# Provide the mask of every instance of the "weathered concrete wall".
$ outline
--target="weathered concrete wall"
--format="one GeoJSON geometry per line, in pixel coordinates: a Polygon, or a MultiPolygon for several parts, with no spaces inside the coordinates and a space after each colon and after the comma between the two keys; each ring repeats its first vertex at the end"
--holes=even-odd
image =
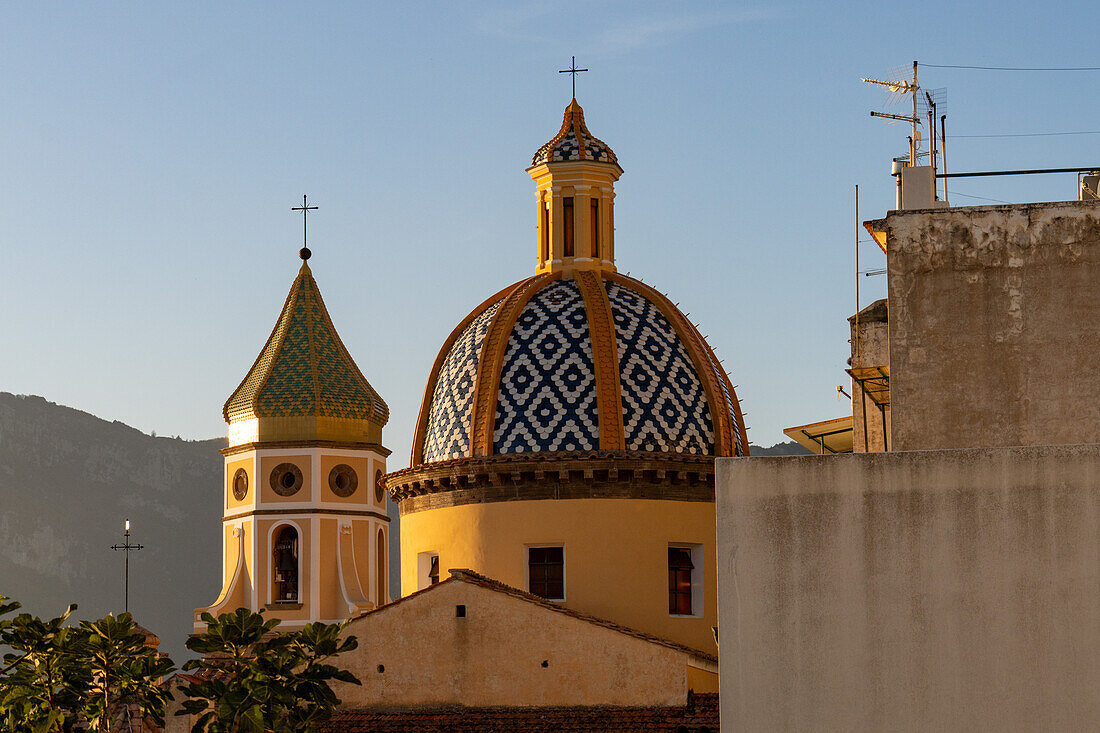
{"type": "Polygon", "coordinates": [[[892,212],[886,218],[888,272],[893,450],[992,446],[1066,444],[1100,442],[1100,381],[1097,377],[1096,355],[1100,350],[1100,205],[1096,201],[962,208],[938,211],[892,212]]]}
{"type": "MultiPolygon", "coordinates": [[[[853,369],[889,366],[889,333],[887,300],[881,299],[862,309],[859,314],[849,317],[852,349],[850,364],[853,369]]],[[[886,450],[890,447],[889,436],[891,415],[889,408],[883,413],[870,397],[866,397],[860,383],[852,380],[851,387],[853,418],[853,452],[874,452],[886,450]]]]}
{"type": "Polygon", "coordinates": [[[352,621],[345,633],[357,636],[359,648],[340,657],[340,664],[360,678],[361,686],[340,684],[336,691],[345,708],[433,705],[500,706],[608,705],[683,705],[687,694],[688,654],[475,585],[451,580],[352,621]],[[456,617],[456,604],[465,606],[465,617],[456,617]]]}
{"type": "Polygon", "coordinates": [[[1095,729],[1100,716],[1100,445],[879,453],[775,458],[719,459],[717,468],[721,710],[723,731],[1071,731],[1095,729]]]}

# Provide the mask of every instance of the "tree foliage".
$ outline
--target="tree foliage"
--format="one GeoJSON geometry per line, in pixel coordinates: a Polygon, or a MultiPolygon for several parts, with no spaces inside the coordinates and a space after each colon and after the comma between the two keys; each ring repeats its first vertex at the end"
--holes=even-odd
{"type": "MultiPolygon", "coordinates": [[[[73,731],[111,731],[117,718],[127,715],[163,726],[166,702],[172,698],[163,679],[175,669],[171,661],[146,644],[146,636],[128,613],[70,624],[75,605],[56,618],[44,620],[26,613],[15,615],[21,604],[0,595],[0,644],[9,648],[0,665],[0,729],[17,733],[69,733],[73,731]]],[[[334,681],[360,684],[352,674],[331,664],[334,656],[357,648],[356,638],[340,638],[345,624],[310,623],[297,632],[277,633],[278,621],[242,608],[216,618],[204,613],[207,631],[188,640],[187,647],[204,656],[183,665],[189,673],[180,688],[186,697],[178,714],[194,714],[194,733],[259,733],[314,730],[331,716],[339,700],[329,684],[334,681]]]]}
{"type": "Polygon", "coordinates": [[[202,659],[186,662],[183,670],[196,672],[181,689],[187,697],[179,714],[195,715],[192,733],[255,733],[316,730],[320,723],[329,718],[340,701],[330,687],[332,681],[360,684],[354,675],[330,663],[333,657],[357,648],[356,637],[340,638],[345,624],[310,623],[299,631],[280,633],[274,631],[278,621],[242,608],[215,618],[207,613],[201,617],[207,625],[206,633],[188,639],[188,648],[203,655],[202,659]]]}
{"type": "MultiPolygon", "coordinates": [[[[110,615],[93,622],[84,621],[77,626],[65,625],[76,608],[73,604],[60,616],[46,621],[26,613],[0,620],[0,642],[10,648],[0,668],[0,721],[6,730],[39,733],[76,730],[109,731],[114,715],[129,714],[163,723],[163,709],[168,695],[161,680],[174,669],[171,662],[146,645],[146,637],[129,614],[110,615]]],[[[0,617],[20,609],[20,604],[0,596],[0,617]]]]}

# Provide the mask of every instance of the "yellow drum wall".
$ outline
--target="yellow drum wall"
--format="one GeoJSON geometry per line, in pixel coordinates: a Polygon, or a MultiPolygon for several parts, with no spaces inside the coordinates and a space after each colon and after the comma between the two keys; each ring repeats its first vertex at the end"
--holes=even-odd
{"type": "Polygon", "coordinates": [[[525,547],[558,543],[565,546],[565,606],[709,652],[716,651],[711,627],[717,625],[715,577],[715,507],[714,503],[623,499],[576,499],[499,502],[456,506],[415,512],[401,516],[401,575],[403,596],[418,590],[418,554],[438,551],[442,581],[450,568],[466,568],[521,589],[527,588],[525,547]],[[668,615],[668,545],[701,545],[704,602],[702,617],[675,617],[668,615]]]}

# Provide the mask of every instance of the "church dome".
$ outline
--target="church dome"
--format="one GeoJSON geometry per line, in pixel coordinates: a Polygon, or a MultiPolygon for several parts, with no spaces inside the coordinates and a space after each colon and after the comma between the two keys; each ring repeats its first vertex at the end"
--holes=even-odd
{"type": "Polygon", "coordinates": [[[558,133],[549,141],[538,149],[532,159],[533,166],[545,163],[586,160],[618,165],[617,157],[610,146],[592,135],[585,124],[583,110],[574,98],[565,111],[562,125],[558,133]]]}
{"type": "Polygon", "coordinates": [[[525,454],[531,458],[551,453],[581,451],[628,451],[703,456],[733,456],[747,454],[744,427],[733,386],[702,335],[664,295],[638,280],[607,270],[584,270],[565,275],[561,272],[543,273],[510,286],[481,304],[458,325],[440,350],[429,377],[413,447],[412,466],[478,456],[525,454]]]}

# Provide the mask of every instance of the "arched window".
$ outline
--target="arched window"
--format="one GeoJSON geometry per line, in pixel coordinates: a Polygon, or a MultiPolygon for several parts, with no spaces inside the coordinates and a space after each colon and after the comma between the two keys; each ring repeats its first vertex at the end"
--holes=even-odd
{"type": "Polygon", "coordinates": [[[386,604],[386,588],[387,582],[386,543],[384,531],[380,528],[377,533],[376,548],[376,585],[377,589],[376,598],[376,602],[378,606],[386,604]]]}
{"type": "Polygon", "coordinates": [[[272,551],[272,601],[276,603],[283,602],[299,603],[299,539],[297,530],[291,526],[283,526],[274,533],[274,541],[272,551]]]}

